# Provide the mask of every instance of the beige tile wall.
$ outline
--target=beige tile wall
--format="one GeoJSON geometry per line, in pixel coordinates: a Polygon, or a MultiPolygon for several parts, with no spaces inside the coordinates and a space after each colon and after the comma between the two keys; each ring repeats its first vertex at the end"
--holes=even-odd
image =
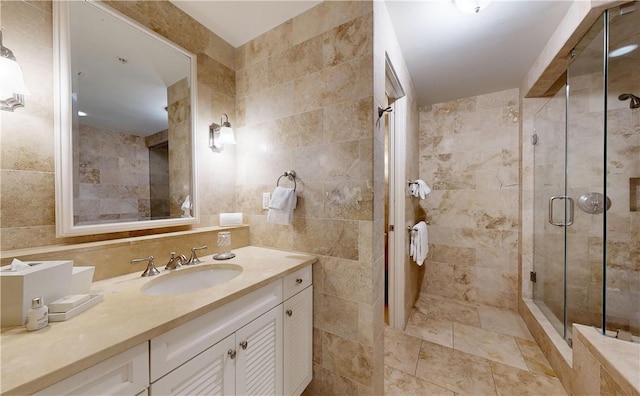
{"type": "MultiPolygon", "coordinates": [[[[255,245],[302,251],[318,255],[319,261],[314,267],[314,380],[307,392],[311,394],[372,394],[382,392],[382,343],[381,268],[375,260],[373,238],[375,202],[373,119],[373,81],[372,2],[326,2],[288,21],[238,48],[236,60],[237,114],[237,209],[247,215],[251,229],[251,243],[255,245]],[[262,192],[272,192],[280,175],[291,168],[296,171],[298,204],[291,227],[266,223],[266,211],[261,207],[262,192]]],[[[283,178],[279,185],[292,186],[291,182],[283,178]]]]}
{"type": "Polygon", "coordinates": [[[462,300],[482,303],[516,310],[518,291],[518,262],[519,116],[518,89],[513,89],[439,104],[420,109],[420,177],[434,190],[421,204],[431,222],[429,231],[430,247],[422,291],[462,300]]]}

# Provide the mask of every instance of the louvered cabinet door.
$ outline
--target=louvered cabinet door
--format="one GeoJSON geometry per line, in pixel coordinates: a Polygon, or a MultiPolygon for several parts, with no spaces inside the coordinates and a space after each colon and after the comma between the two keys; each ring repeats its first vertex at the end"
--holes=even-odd
{"type": "Polygon", "coordinates": [[[232,334],[180,366],[151,385],[150,390],[150,396],[167,395],[212,395],[228,396],[235,395],[235,361],[236,357],[235,338],[232,334]]]}
{"type": "Polygon", "coordinates": [[[283,391],[283,356],[282,305],[279,305],[246,325],[236,332],[236,348],[238,352],[236,366],[236,391],[238,395],[262,396],[267,395],[281,395],[283,391]]]}
{"type": "Polygon", "coordinates": [[[312,321],[313,288],[310,286],[284,302],[284,371],[284,396],[299,396],[309,384],[312,378],[313,319],[312,321]]]}

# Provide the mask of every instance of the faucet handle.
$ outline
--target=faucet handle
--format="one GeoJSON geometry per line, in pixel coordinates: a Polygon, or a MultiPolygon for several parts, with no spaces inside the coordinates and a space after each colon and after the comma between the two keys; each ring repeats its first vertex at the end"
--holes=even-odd
{"type": "Polygon", "coordinates": [[[198,247],[192,247],[191,250],[191,255],[189,259],[183,264],[188,265],[192,265],[201,263],[200,259],[197,256],[196,251],[201,250],[207,249],[209,247],[205,246],[202,246],[198,247]]]}
{"type": "Polygon", "coordinates": [[[143,272],[141,276],[144,277],[154,276],[159,274],[161,272],[155,267],[154,262],[154,256],[150,256],[146,258],[132,259],[130,263],[134,264],[147,261],[148,265],[144,272],[143,272]]]}

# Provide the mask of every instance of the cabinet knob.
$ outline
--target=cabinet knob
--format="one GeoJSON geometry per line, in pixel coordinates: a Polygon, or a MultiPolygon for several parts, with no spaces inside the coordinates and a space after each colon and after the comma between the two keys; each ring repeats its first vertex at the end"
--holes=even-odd
{"type": "Polygon", "coordinates": [[[303,281],[303,279],[299,278],[296,279],[296,284],[301,284],[303,281]]]}
{"type": "Polygon", "coordinates": [[[231,359],[235,359],[236,355],[236,351],[232,349],[229,349],[228,351],[228,355],[231,359]]]}
{"type": "Polygon", "coordinates": [[[248,342],[245,340],[244,340],[239,343],[239,344],[243,350],[247,350],[246,349],[248,345],[248,342]]]}
{"type": "Polygon", "coordinates": [[[294,312],[290,309],[286,311],[287,316],[291,317],[293,313],[294,312]]]}

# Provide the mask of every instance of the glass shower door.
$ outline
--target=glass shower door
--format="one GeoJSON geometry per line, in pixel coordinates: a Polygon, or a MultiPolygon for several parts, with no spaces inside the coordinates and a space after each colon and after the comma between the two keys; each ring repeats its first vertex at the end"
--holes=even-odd
{"type": "Polygon", "coordinates": [[[559,333],[564,337],[565,325],[565,268],[564,245],[564,228],[554,225],[549,221],[564,222],[564,207],[561,200],[551,198],[564,196],[565,186],[566,90],[562,88],[536,115],[534,119],[534,202],[534,256],[533,265],[536,279],[533,288],[534,301],[559,333]]]}

